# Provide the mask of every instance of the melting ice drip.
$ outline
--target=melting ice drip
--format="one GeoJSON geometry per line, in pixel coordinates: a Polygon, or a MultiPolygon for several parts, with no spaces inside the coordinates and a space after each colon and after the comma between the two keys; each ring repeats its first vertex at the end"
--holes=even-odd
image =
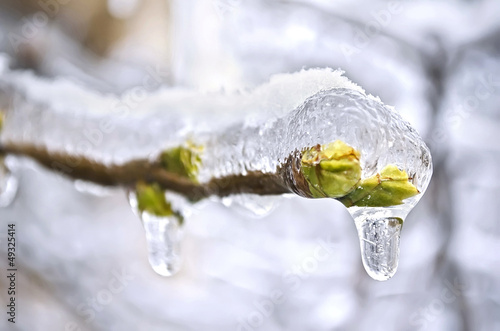
{"type": "Polygon", "coordinates": [[[360,245],[363,264],[366,270],[371,277],[380,281],[386,280],[393,276],[397,269],[398,265],[400,235],[403,223],[401,218],[388,217],[386,218],[380,218],[356,220],[356,226],[358,230],[358,235],[360,239],[360,245]]]}
{"type": "Polygon", "coordinates": [[[177,218],[172,216],[168,217],[159,217],[143,212],[142,217],[143,224],[145,231],[149,254],[149,261],[154,271],[163,276],[171,276],[179,271],[181,264],[180,244],[182,235],[179,222],[177,218]]]}
{"type": "Polygon", "coordinates": [[[182,263],[181,252],[182,229],[178,217],[174,216],[156,216],[145,211],[139,211],[135,192],[129,192],[129,202],[134,212],[140,217],[145,231],[148,251],[148,255],[149,262],[154,271],[160,275],[165,276],[171,276],[179,271],[182,263]]]}
{"type": "MultiPolygon", "coordinates": [[[[26,74],[9,73],[0,77],[0,85],[6,85],[19,93],[15,103],[16,111],[12,112],[2,134],[2,139],[21,143],[32,142],[72,154],[81,154],[106,164],[118,164],[138,158],[150,157],[154,153],[181,145],[190,140],[203,147],[198,182],[205,183],[212,179],[233,175],[246,175],[250,171],[277,174],[279,166],[284,164],[290,155],[309,147],[341,140],[361,152],[362,179],[370,178],[390,163],[405,171],[420,194],[405,200],[403,204],[384,208],[366,207],[348,207],[359,233],[363,264],[373,279],[384,280],[390,278],[397,269],[400,231],[404,220],[426,190],[432,173],[431,157],[428,149],[416,131],[393,110],[342,76],[342,72],[328,69],[316,69],[288,75],[280,75],[251,92],[234,95],[202,95],[175,90],[159,92],[142,101],[136,110],[131,110],[123,117],[123,106],[117,107],[116,97],[97,95],[63,80],[48,83],[26,74]],[[102,121],[111,121],[114,125],[112,133],[102,132],[102,121]],[[100,132],[98,144],[91,144],[96,138],[95,132],[100,132]],[[91,141],[82,150],[82,142],[91,141]]],[[[142,218],[148,240],[153,268],[162,274],[171,274],[178,269],[178,224],[168,219],[162,220],[143,214],[142,218]]],[[[292,183],[294,178],[284,178],[292,183]]]]}

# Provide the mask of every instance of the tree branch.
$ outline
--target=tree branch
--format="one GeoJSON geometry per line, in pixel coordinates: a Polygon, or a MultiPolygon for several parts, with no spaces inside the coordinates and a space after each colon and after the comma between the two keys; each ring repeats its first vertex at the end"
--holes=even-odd
{"type": "MultiPolygon", "coordinates": [[[[0,154],[10,154],[29,157],[33,159],[43,166],[73,179],[78,179],[88,181],[105,186],[118,186],[133,188],[139,180],[149,183],[157,183],[162,189],[178,193],[193,201],[199,200],[213,195],[221,197],[239,193],[249,193],[261,195],[277,195],[287,193],[307,191],[307,183],[303,180],[304,186],[299,189],[286,182],[291,179],[284,167],[280,167],[276,173],[265,173],[258,171],[252,171],[244,175],[232,175],[219,178],[213,178],[209,182],[201,184],[193,182],[189,179],[168,171],[161,165],[161,160],[138,159],[118,165],[107,165],[83,156],[75,156],[59,152],[50,151],[45,147],[38,146],[31,144],[16,144],[8,142],[0,146],[0,154]]],[[[301,174],[296,168],[295,173],[301,174]]]]}

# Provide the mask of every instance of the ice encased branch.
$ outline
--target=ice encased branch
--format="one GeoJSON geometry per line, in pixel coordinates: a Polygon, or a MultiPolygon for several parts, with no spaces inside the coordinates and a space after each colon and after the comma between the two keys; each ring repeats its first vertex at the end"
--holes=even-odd
{"type": "MultiPolygon", "coordinates": [[[[304,70],[298,73],[273,76],[270,81],[249,91],[231,93],[197,92],[178,89],[165,89],[149,94],[140,86],[119,96],[94,92],[62,78],[52,81],[35,77],[32,73],[8,71],[4,65],[0,88],[10,102],[6,125],[1,136],[1,142],[6,145],[29,145],[84,158],[105,166],[120,165],[138,159],[154,159],[161,151],[192,141],[203,146],[202,163],[198,177],[199,182],[206,183],[213,179],[231,176],[244,176],[252,172],[274,174],[296,152],[317,144],[325,144],[339,139],[361,151],[362,178],[366,178],[376,173],[388,164],[394,164],[407,172],[415,186],[423,193],[430,178],[430,154],[418,134],[391,108],[384,105],[379,99],[366,94],[363,89],[348,80],[339,70],[323,69],[304,70]]],[[[293,186],[293,173],[285,174],[286,185],[293,186]]],[[[412,198],[415,204],[419,197],[412,198]]]]}
{"type": "MultiPolygon", "coordinates": [[[[202,93],[176,89],[162,90],[149,95],[140,86],[120,96],[98,94],[65,80],[47,81],[26,73],[10,72],[5,69],[0,81],[1,103],[9,101],[8,114],[0,140],[3,151],[29,155],[49,167],[57,160],[78,161],[71,165],[73,177],[95,181],[101,184],[132,186],[138,181],[155,182],[164,190],[174,191],[195,200],[214,194],[221,196],[238,193],[275,194],[293,192],[306,197],[312,197],[300,169],[301,152],[316,145],[323,145],[339,140],[355,148],[360,156],[361,179],[366,179],[380,172],[389,165],[409,178],[419,194],[406,199],[401,205],[378,207],[349,207],[359,233],[361,252],[365,269],[374,279],[385,280],[393,276],[398,266],[399,238],[403,220],[425,192],[433,172],[429,150],[416,131],[393,110],[342,76],[342,72],[329,69],[315,69],[288,75],[277,75],[267,83],[250,91],[227,94],[221,93],[202,93]],[[195,178],[181,179],[161,167],[161,152],[193,143],[203,147],[200,157],[201,165],[195,178]]],[[[170,273],[176,269],[173,264],[174,250],[159,250],[157,246],[150,246],[150,260],[170,273]]],[[[155,230],[154,242],[165,244],[167,232],[155,230]]],[[[161,224],[155,219],[154,226],[161,224]]]]}

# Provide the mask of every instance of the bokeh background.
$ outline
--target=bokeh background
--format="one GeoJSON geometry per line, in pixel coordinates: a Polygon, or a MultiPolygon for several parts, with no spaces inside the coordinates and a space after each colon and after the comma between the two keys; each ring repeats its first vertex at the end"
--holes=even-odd
{"type": "MultiPolygon", "coordinates": [[[[143,85],[144,79],[152,76],[151,92],[163,86],[186,87],[205,91],[249,89],[268,80],[271,74],[316,67],[342,68],[348,77],[398,110],[420,132],[431,149],[434,163],[434,175],[427,193],[406,220],[401,239],[400,269],[388,282],[375,282],[363,271],[355,227],[346,210],[337,202],[287,198],[253,202],[255,209],[272,211],[259,219],[237,202],[228,207],[214,200],[199,205],[184,229],[183,249],[185,260],[181,273],[171,278],[158,277],[148,265],[145,237],[141,224],[130,208],[124,191],[85,188],[29,162],[15,168],[20,187],[13,204],[0,210],[1,242],[5,247],[6,223],[17,223],[18,313],[15,326],[0,319],[0,330],[457,330],[500,331],[500,61],[500,2],[496,0],[470,1],[382,1],[138,0],[0,0],[0,51],[11,56],[13,68],[30,70],[49,79],[65,76],[96,91],[118,93],[143,85]],[[321,260],[315,252],[322,250],[321,260]]],[[[0,305],[5,308],[7,280],[1,276],[0,305]]],[[[6,264],[6,249],[0,249],[1,268],[6,264]]]]}

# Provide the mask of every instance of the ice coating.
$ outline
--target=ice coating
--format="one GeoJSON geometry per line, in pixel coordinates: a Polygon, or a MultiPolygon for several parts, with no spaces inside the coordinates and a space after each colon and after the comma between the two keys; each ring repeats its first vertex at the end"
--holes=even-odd
{"type": "MultiPolygon", "coordinates": [[[[202,156],[203,165],[199,177],[203,181],[214,175],[219,176],[242,173],[253,170],[272,172],[293,152],[308,147],[340,140],[361,151],[362,178],[366,178],[373,175],[389,164],[393,164],[406,171],[420,192],[426,191],[432,171],[432,165],[429,150],[416,131],[390,107],[386,106],[380,101],[359,91],[345,88],[334,88],[316,93],[288,115],[255,127],[246,125],[233,126],[219,135],[212,135],[204,142],[206,149],[202,156]]],[[[411,202],[412,206],[419,200],[415,197],[411,202]]]]}
{"type": "Polygon", "coordinates": [[[7,124],[1,134],[1,141],[29,142],[45,146],[50,150],[62,150],[110,163],[121,163],[136,157],[147,157],[163,149],[179,145],[190,139],[206,145],[200,177],[202,182],[214,176],[242,173],[249,170],[272,172],[292,151],[340,139],[362,152],[363,178],[371,176],[391,162],[406,171],[419,191],[424,192],[430,178],[431,161],[428,149],[413,128],[393,110],[342,76],[342,72],[329,69],[314,69],[287,75],[279,75],[251,92],[236,94],[205,94],[182,90],[166,90],[142,97],[135,102],[127,102],[134,94],[133,90],[120,97],[92,92],[65,80],[49,81],[37,78],[29,73],[6,72],[0,79],[0,91],[12,94],[12,110],[7,113],[7,124]]]}
{"type": "Polygon", "coordinates": [[[9,102],[12,111],[8,111],[6,120],[8,124],[0,136],[0,140],[33,143],[46,146],[50,150],[64,150],[73,154],[85,155],[107,163],[122,163],[135,158],[146,157],[163,149],[177,146],[188,139],[206,134],[219,133],[235,125],[256,127],[290,113],[306,99],[320,90],[339,87],[346,87],[361,91],[363,90],[343,76],[341,70],[323,69],[312,69],[290,74],[281,74],[271,77],[270,81],[251,90],[231,93],[215,92],[202,92],[175,88],[162,89],[149,94],[141,85],[120,95],[104,94],[91,90],[71,81],[61,78],[49,81],[35,76],[29,72],[10,71],[0,56],[0,98],[9,102]]]}
{"type": "MultiPolygon", "coordinates": [[[[342,72],[329,69],[316,69],[288,75],[279,75],[252,91],[233,94],[201,93],[182,90],[165,90],[138,98],[138,91],[131,91],[120,97],[93,93],[65,80],[52,82],[36,78],[26,73],[7,73],[0,78],[0,91],[13,94],[12,105],[6,119],[7,123],[0,140],[21,143],[29,142],[52,149],[85,156],[106,163],[121,163],[137,157],[152,157],[165,149],[178,146],[190,141],[202,146],[201,165],[198,180],[203,183],[212,179],[255,171],[266,173],[276,173],[289,157],[308,147],[340,140],[361,152],[362,178],[369,178],[391,163],[406,172],[420,194],[405,200],[402,205],[381,208],[367,207],[348,207],[358,229],[363,263],[367,272],[376,280],[387,280],[397,271],[401,224],[396,224],[393,219],[404,219],[425,192],[432,173],[431,157],[428,149],[416,131],[395,111],[342,76],[342,72]]],[[[161,237],[165,232],[157,227],[153,232],[161,237]]]]}
{"type": "Polygon", "coordinates": [[[203,180],[211,175],[222,176],[250,171],[274,172],[292,153],[317,144],[324,144],[340,139],[361,152],[362,178],[367,178],[381,171],[385,166],[392,164],[407,172],[410,181],[421,193],[405,200],[402,205],[376,208],[372,207],[352,207],[348,208],[355,221],[358,232],[363,265],[370,276],[377,280],[387,280],[395,274],[398,266],[400,234],[403,221],[425,191],[432,175],[432,164],[430,152],[418,133],[393,110],[377,99],[366,95],[362,92],[344,88],[335,88],[329,90],[321,91],[309,98],[293,112],[263,127],[234,127],[219,136],[212,137],[206,142],[207,150],[202,161],[204,165],[200,176],[203,180]]]}

